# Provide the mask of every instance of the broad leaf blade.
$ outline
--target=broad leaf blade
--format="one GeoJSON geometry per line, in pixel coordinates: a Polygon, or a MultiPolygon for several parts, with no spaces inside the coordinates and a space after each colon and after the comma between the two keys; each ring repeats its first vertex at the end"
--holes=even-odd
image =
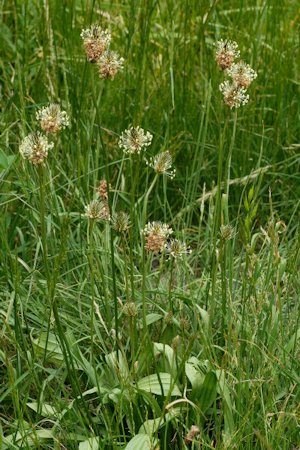
{"type": "Polygon", "coordinates": [[[217,378],[215,372],[211,371],[206,374],[202,387],[201,385],[201,387],[198,400],[198,404],[203,414],[207,411],[207,410],[212,404],[215,401],[217,392],[217,378]]]}
{"type": "Polygon", "coordinates": [[[138,434],[132,438],[125,448],[125,450],[152,450],[153,446],[153,442],[147,434],[138,434]]]}
{"type": "Polygon", "coordinates": [[[139,381],[138,381],[137,385],[138,389],[143,390],[147,392],[151,392],[153,394],[166,396],[168,394],[172,396],[181,396],[181,393],[179,389],[176,384],[172,381],[172,376],[168,373],[159,373],[159,379],[157,374],[150,375],[145,377],[139,381]]]}
{"type": "Polygon", "coordinates": [[[93,437],[86,440],[84,441],[79,444],[79,450],[98,450],[100,447],[100,438],[98,437],[93,437]]]}

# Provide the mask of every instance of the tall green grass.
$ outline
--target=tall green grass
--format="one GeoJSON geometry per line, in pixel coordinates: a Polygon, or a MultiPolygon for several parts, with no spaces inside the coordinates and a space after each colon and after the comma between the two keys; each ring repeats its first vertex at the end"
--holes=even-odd
{"type": "Polygon", "coordinates": [[[281,1],[114,0],[110,1],[0,1],[1,26],[0,97],[1,267],[0,338],[0,449],[8,449],[214,449],[295,449],[299,447],[299,338],[300,334],[299,293],[299,32],[300,14],[297,2],[281,1]],[[216,66],[214,43],[222,37],[237,41],[243,58],[259,73],[249,90],[250,102],[235,112],[227,108],[218,87],[224,76],[216,66]],[[49,102],[59,102],[71,117],[71,126],[58,135],[44,167],[36,168],[20,158],[18,150],[22,138],[39,127],[34,113],[49,102]],[[86,61],[79,32],[93,22],[112,29],[112,48],[125,58],[124,68],[113,81],[99,79],[96,67],[86,61]],[[145,153],[148,159],[164,149],[171,152],[177,172],[174,180],[155,174],[142,157],[124,155],[118,144],[119,135],[132,124],[150,131],[155,137],[145,153]],[[172,226],[174,235],[192,248],[191,254],[174,261],[161,255],[154,257],[145,252],[142,229],[148,221],[160,220],[172,226]],[[130,214],[132,226],[124,236],[113,231],[109,223],[89,221],[83,214],[101,179],[110,181],[109,200],[111,212],[123,210],[130,214]],[[200,429],[190,441],[186,436],[193,425],[200,429]],[[220,231],[229,225],[233,228],[230,240],[220,231]]]}

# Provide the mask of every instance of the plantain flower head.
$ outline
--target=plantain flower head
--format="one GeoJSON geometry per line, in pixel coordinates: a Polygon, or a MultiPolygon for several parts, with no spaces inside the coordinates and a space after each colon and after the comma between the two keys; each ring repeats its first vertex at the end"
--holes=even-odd
{"type": "Polygon", "coordinates": [[[83,41],[83,45],[89,62],[94,63],[98,61],[99,59],[108,48],[110,44],[111,40],[111,35],[108,30],[103,30],[99,25],[95,24],[89,28],[83,29],[80,36],[82,37],[83,41]]]}
{"type": "MultiPolygon", "coordinates": [[[[101,199],[102,201],[107,202],[108,200],[108,190],[107,181],[104,179],[102,179],[99,184],[98,188],[97,189],[97,193],[101,199]]],[[[111,191],[111,186],[109,183],[109,188],[111,191]]]]}
{"type": "Polygon", "coordinates": [[[139,154],[143,149],[151,144],[153,137],[150,132],[145,132],[141,127],[137,126],[138,127],[131,127],[123,132],[120,137],[118,145],[122,148],[125,154],[139,154]]]}
{"type": "Polygon", "coordinates": [[[239,61],[236,63],[232,64],[230,68],[227,69],[227,74],[232,78],[233,82],[237,87],[247,89],[255,78],[257,77],[257,73],[251,68],[249,64],[247,64],[243,61],[239,61]]]}
{"type": "Polygon", "coordinates": [[[123,69],[124,58],[120,57],[117,52],[106,50],[100,57],[97,62],[99,73],[100,78],[105,79],[109,79],[113,80],[118,71],[123,69]]]}
{"type": "Polygon", "coordinates": [[[56,133],[69,125],[69,118],[66,112],[61,110],[59,104],[49,104],[51,105],[42,108],[42,109],[38,110],[36,114],[36,118],[40,121],[41,128],[47,133],[56,133]]]}
{"type": "Polygon", "coordinates": [[[122,211],[118,211],[120,212],[115,212],[112,216],[112,225],[113,229],[119,233],[124,233],[129,229],[130,225],[130,218],[128,214],[122,211]]]}
{"type": "Polygon", "coordinates": [[[157,253],[163,251],[165,247],[168,238],[173,232],[172,228],[165,224],[159,221],[155,221],[153,222],[148,222],[143,231],[145,238],[145,247],[148,252],[152,252],[157,253]]]}
{"type": "Polygon", "coordinates": [[[228,225],[221,225],[220,230],[220,236],[223,241],[227,241],[232,239],[233,238],[235,234],[234,229],[230,224],[226,224],[228,225]]]}
{"type": "Polygon", "coordinates": [[[223,95],[224,101],[231,109],[234,108],[238,108],[242,105],[245,105],[249,100],[249,96],[246,92],[246,89],[238,86],[230,81],[227,80],[220,84],[219,88],[223,95]]]}
{"type": "Polygon", "coordinates": [[[53,148],[54,144],[53,143],[49,143],[47,137],[39,132],[29,134],[29,135],[24,138],[20,145],[19,150],[21,154],[24,159],[28,159],[31,163],[35,165],[39,165],[44,164],[46,159],[48,155],[48,151],[53,148]]]}
{"type": "Polygon", "coordinates": [[[166,243],[165,247],[167,255],[168,255],[176,259],[178,258],[182,258],[184,255],[189,254],[191,253],[191,249],[183,242],[177,239],[171,239],[166,243]]]}
{"type": "Polygon", "coordinates": [[[89,205],[88,204],[85,208],[85,216],[92,220],[101,220],[108,221],[110,217],[109,211],[107,203],[97,200],[92,200],[89,205]]]}
{"type": "Polygon", "coordinates": [[[154,171],[158,173],[159,174],[167,175],[168,176],[172,179],[174,178],[176,173],[176,169],[169,170],[172,168],[172,156],[170,152],[169,151],[165,151],[165,152],[160,153],[153,158],[150,158],[150,163],[146,163],[155,170],[154,171]]]}
{"type": "Polygon", "coordinates": [[[222,39],[216,42],[216,53],[215,55],[216,61],[221,70],[224,70],[230,68],[233,63],[235,59],[239,57],[240,53],[238,49],[238,45],[235,41],[225,40],[222,39]]]}

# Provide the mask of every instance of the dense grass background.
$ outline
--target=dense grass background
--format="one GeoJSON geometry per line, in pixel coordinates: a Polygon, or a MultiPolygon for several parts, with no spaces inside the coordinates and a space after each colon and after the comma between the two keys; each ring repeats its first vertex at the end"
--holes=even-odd
{"type": "Polygon", "coordinates": [[[187,449],[296,449],[300,446],[299,347],[299,144],[300,127],[299,76],[299,4],[291,1],[126,0],[104,1],[8,1],[0,1],[0,95],[1,112],[0,163],[1,201],[0,404],[0,449],[187,449]],[[249,90],[250,102],[235,113],[225,106],[217,86],[225,78],[216,65],[214,43],[222,37],[237,41],[243,58],[259,73],[249,90]],[[40,171],[19,157],[18,148],[23,137],[38,127],[35,112],[50,102],[59,102],[71,117],[71,126],[57,137],[45,167],[40,171]],[[112,81],[99,79],[96,67],[86,61],[79,32],[93,22],[112,29],[112,47],[125,58],[124,70],[112,81]],[[125,158],[117,143],[121,132],[131,124],[141,126],[155,136],[146,154],[152,156],[163,150],[171,150],[177,172],[174,181],[160,176],[151,188],[154,175],[141,158],[125,158]],[[192,249],[192,253],[174,264],[160,256],[153,261],[144,251],[140,230],[148,220],[165,220],[192,249]],[[111,181],[110,203],[112,209],[130,212],[133,226],[125,237],[112,233],[108,224],[89,224],[83,213],[102,177],[111,181]],[[232,224],[234,237],[226,242],[220,235],[220,225],[232,224]],[[223,195],[227,179],[226,163],[232,151],[229,196],[223,195]],[[192,443],[184,439],[193,424],[201,429],[192,443]]]}

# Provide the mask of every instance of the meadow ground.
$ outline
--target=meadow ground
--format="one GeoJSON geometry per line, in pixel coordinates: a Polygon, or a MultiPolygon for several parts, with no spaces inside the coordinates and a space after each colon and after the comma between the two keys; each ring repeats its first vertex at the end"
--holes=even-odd
{"type": "Polygon", "coordinates": [[[300,372],[299,245],[300,11],[296,0],[116,0],[112,1],[48,0],[1,0],[0,5],[0,103],[1,107],[0,168],[0,261],[0,449],[136,449],[264,449],[297,450],[300,446],[300,372]],[[252,67],[243,83],[236,78],[234,56],[252,67]],[[66,114],[52,108],[52,118],[45,107],[54,103],[66,114]],[[216,42],[225,41],[216,61],[216,42]],[[97,23],[107,33],[87,29],[97,23]],[[227,40],[236,41],[241,54],[232,45],[227,40]],[[218,66],[228,62],[227,71],[218,66]]]}

